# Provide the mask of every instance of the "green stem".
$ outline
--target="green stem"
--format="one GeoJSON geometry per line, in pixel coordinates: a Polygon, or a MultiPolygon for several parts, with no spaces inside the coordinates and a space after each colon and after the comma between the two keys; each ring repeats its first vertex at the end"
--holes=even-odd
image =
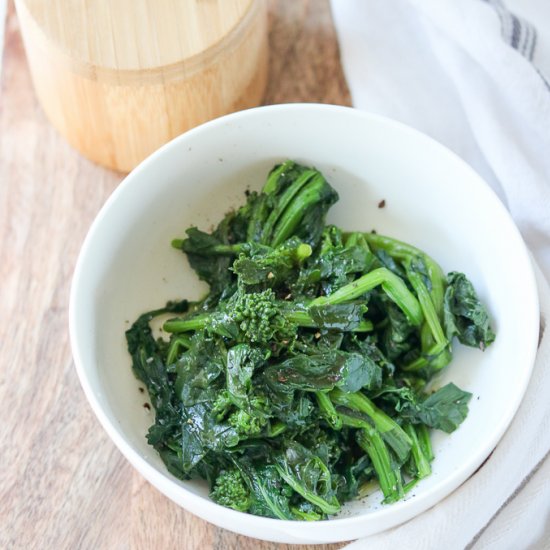
{"type": "Polygon", "coordinates": [[[184,335],[180,335],[172,339],[167,353],[166,364],[169,365],[175,362],[177,358],[180,348],[183,347],[189,349],[191,345],[189,336],[184,335]]]}
{"type": "Polygon", "coordinates": [[[189,318],[176,318],[166,321],[163,325],[163,330],[170,333],[177,333],[201,330],[204,329],[210,319],[210,314],[199,314],[201,315],[196,315],[189,318]]]}
{"type": "Polygon", "coordinates": [[[430,292],[434,306],[439,315],[442,315],[442,311],[445,287],[445,278],[441,267],[431,257],[421,250],[411,245],[393,238],[373,233],[363,233],[363,235],[369,245],[375,249],[382,249],[389,253],[392,258],[405,262],[414,257],[420,257],[426,266],[427,271],[432,287],[430,292]]]}
{"type": "Polygon", "coordinates": [[[315,177],[309,181],[308,185],[301,189],[299,193],[286,209],[280,217],[273,231],[270,246],[277,247],[292,235],[300,222],[303,218],[304,214],[312,204],[319,202],[320,195],[319,190],[319,186],[325,185],[325,180],[321,174],[317,173],[315,177]]]}
{"type": "MultiPolygon", "coordinates": [[[[311,317],[306,311],[285,311],[284,315],[286,319],[301,327],[310,328],[317,328],[318,325],[311,317]]],[[[371,321],[367,320],[362,320],[353,330],[353,332],[369,332],[373,330],[373,325],[371,321]]]]}
{"type": "Polygon", "coordinates": [[[437,347],[429,349],[420,357],[408,364],[401,367],[405,372],[414,372],[425,378],[430,376],[436,372],[441,370],[451,362],[452,358],[452,354],[449,348],[438,351],[437,347]],[[428,371],[420,372],[426,369],[428,371]]]}
{"type": "Polygon", "coordinates": [[[322,515],[312,510],[306,511],[301,510],[296,507],[291,507],[291,512],[295,515],[297,519],[304,521],[318,521],[324,518],[322,515]]]}
{"type": "Polygon", "coordinates": [[[392,468],[390,455],[386,446],[379,432],[371,426],[366,426],[357,433],[357,442],[366,452],[371,460],[375,470],[382,491],[384,495],[384,502],[387,503],[393,502],[401,498],[404,494],[400,473],[392,468]]]}
{"type": "Polygon", "coordinates": [[[419,444],[425,457],[431,462],[434,458],[433,448],[432,447],[429,429],[425,424],[421,424],[416,426],[416,430],[418,438],[419,444]]]}
{"type": "Polygon", "coordinates": [[[320,392],[315,392],[315,395],[320,412],[332,429],[337,430],[341,430],[343,423],[332,402],[327,394],[328,393],[320,392]]]}
{"type": "Polygon", "coordinates": [[[421,330],[421,346],[422,356],[411,363],[403,367],[406,371],[418,371],[429,367],[431,372],[440,370],[446,366],[451,360],[451,354],[448,341],[443,331],[441,323],[442,315],[436,310],[433,299],[426,286],[420,274],[411,268],[411,260],[406,260],[405,265],[407,272],[407,276],[416,293],[423,312],[425,321],[421,330]]]}
{"type": "Polygon", "coordinates": [[[312,255],[312,249],[310,245],[306,243],[301,243],[295,250],[294,258],[299,264],[312,255]]]}
{"type": "Polygon", "coordinates": [[[273,229],[279,218],[297,194],[317,173],[315,170],[306,170],[300,174],[284,192],[271,212],[264,224],[260,241],[265,244],[269,243],[273,229]]]}
{"type": "Polygon", "coordinates": [[[288,426],[282,422],[278,421],[276,421],[269,427],[267,436],[271,438],[277,437],[277,436],[286,431],[288,426]]]}
{"type": "Polygon", "coordinates": [[[262,192],[268,195],[274,193],[277,189],[278,179],[286,170],[294,168],[295,162],[288,159],[276,168],[271,171],[264,186],[263,187],[262,192]]]}
{"type": "Polygon", "coordinates": [[[411,424],[405,424],[404,429],[409,436],[412,442],[411,453],[417,472],[417,478],[421,479],[430,475],[431,473],[431,466],[428,458],[424,453],[415,427],[411,424]]]}
{"type": "Polygon", "coordinates": [[[378,268],[360,277],[354,281],[342,287],[328,296],[319,297],[313,300],[309,306],[337,304],[350,301],[361,296],[367,292],[380,285],[389,297],[405,314],[410,323],[417,327],[423,322],[423,315],[421,307],[417,299],[408,289],[402,279],[386,268],[378,268]]]}
{"type": "Polygon", "coordinates": [[[342,411],[343,410],[338,410],[337,412],[341,420],[343,425],[354,428],[361,429],[365,427],[371,425],[367,420],[354,416],[349,415],[342,411]]]}
{"type": "Polygon", "coordinates": [[[332,403],[367,415],[372,421],[377,430],[381,433],[384,439],[394,451],[399,459],[404,462],[408,456],[412,445],[412,441],[402,428],[394,420],[381,410],[368,398],[362,392],[346,393],[338,388],[334,388],[329,394],[332,403]]]}
{"type": "MultiPolygon", "coordinates": [[[[163,330],[169,333],[179,333],[192,331],[203,330],[208,324],[211,318],[209,314],[201,314],[186,318],[176,318],[166,321],[163,326],[163,330]]],[[[306,328],[317,328],[318,324],[314,322],[307,312],[303,311],[285,311],[284,315],[287,320],[294,323],[298,326],[306,328]]],[[[370,332],[373,328],[372,322],[368,320],[362,320],[353,330],[353,332],[370,332]]]]}
{"type": "Polygon", "coordinates": [[[424,317],[425,321],[421,329],[421,338],[422,356],[403,368],[408,371],[420,371],[427,368],[432,372],[442,369],[450,362],[452,355],[441,325],[443,317],[443,304],[445,288],[445,278],[442,269],[431,257],[421,250],[411,245],[393,238],[372,233],[364,233],[365,240],[372,248],[385,250],[391,257],[403,264],[407,272],[407,276],[417,295],[424,317]],[[425,265],[431,288],[429,291],[420,275],[411,269],[411,262],[418,257],[425,265]]]}
{"type": "MultiPolygon", "coordinates": [[[[246,249],[246,243],[237,243],[232,245],[226,244],[220,244],[198,250],[199,251],[193,252],[202,256],[208,256],[212,255],[217,256],[232,256],[237,255],[246,249]]],[[[173,239],[171,243],[172,247],[178,249],[182,250],[187,239],[181,239],[173,239]]]]}
{"type": "Polygon", "coordinates": [[[293,476],[288,474],[279,464],[274,464],[279,474],[288,485],[304,498],[316,506],[324,512],[329,515],[335,514],[340,511],[341,507],[337,501],[333,503],[326,500],[319,496],[315,493],[305,488],[303,484],[298,482],[293,476]]]}
{"type": "Polygon", "coordinates": [[[353,232],[353,233],[346,234],[345,241],[345,247],[347,248],[359,245],[360,244],[360,236],[362,239],[362,234],[357,232],[353,232]]]}
{"type": "Polygon", "coordinates": [[[426,321],[435,342],[436,346],[432,353],[439,353],[448,345],[448,341],[443,331],[438,313],[436,310],[430,294],[419,273],[410,268],[410,263],[406,266],[407,272],[407,276],[416,293],[426,321]]]}
{"type": "Polygon", "coordinates": [[[403,486],[403,494],[405,495],[418,483],[419,479],[418,478],[414,478],[410,480],[403,486]]]}

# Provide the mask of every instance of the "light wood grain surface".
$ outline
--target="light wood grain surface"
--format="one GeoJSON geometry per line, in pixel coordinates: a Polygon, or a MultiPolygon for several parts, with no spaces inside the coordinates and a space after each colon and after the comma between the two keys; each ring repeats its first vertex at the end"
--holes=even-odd
{"type": "MultiPolygon", "coordinates": [[[[121,181],[122,175],[100,168],[81,157],[51,128],[34,97],[14,10],[10,3],[7,21],[0,100],[0,511],[0,549],[178,549],[193,550],[304,549],[313,547],[279,545],[241,537],[211,525],[176,506],[143,480],[118,452],[94,417],[77,380],[70,352],[67,315],[71,277],[79,249],[89,226],[106,199],[121,181]]],[[[270,0],[271,65],[265,103],[308,101],[347,104],[351,103],[340,65],[338,49],[327,0],[270,0]]],[[[315,546],[331,550],[343,545],[315,546]]]]}

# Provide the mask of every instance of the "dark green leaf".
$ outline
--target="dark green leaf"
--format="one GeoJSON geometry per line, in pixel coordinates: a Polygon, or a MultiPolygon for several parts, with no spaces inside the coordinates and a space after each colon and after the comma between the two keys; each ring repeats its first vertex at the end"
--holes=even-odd
{"type": "Polygon", "coordinates": [[[219,340],[197,335],[192,338],[192,347],[181,356],[176,366],[177,377],[174,386],[175,392],[186,407],[198,403],[214,401],[219,391],[219,385],[214,384],[220,375],[225,370],[226,358],[226,351],[222,344],[219,340]]]}
{"type": "Polygon", "coordinates": [[[462,273],[450,272],[447,277],[447,287],[444,300],[444,324],[447,337],[450,341],[455,334],[460,342],[466,345],[479,348],[483,350],[494,341],[495,335],[491,328],[488,313],[485,307],[480,301],[470,281],[462,273]]]}
{"type": "Polygon", "coordinates": [[[289,442],[284,452],[275,456],[275,466],[279,474],[287,484],[304,498],[327,514],[336,514],[340,509],[340,504],[336,496],[336,489],[337,481],[332,476],[329,468],[321,458],[296,442],[289,442]]]}
{"type": "Polygon", "coordinates": [[[403,418],[408,419],[414,423],[421,423],[433,428],[450,433],[457,429],[468,414],[468,403],[471,398],[472,394],[462,390],[451,382],[425,398],[419,398],[415,392],[407,387],[388,391],[397,398],[396,408],[403,418]]]}
{"type": "Polygon", "coordinates": [[[356,353],[349,353],[337,350],[332,350],[320,355],[308,355],[300,354],[288,359],[282,363],[269,366],[265,371],[265,375],[269,384],[274,388],[293,389],[299,389],[307,391],[325,391],[338,387],[347,392],[354,392],[364,387],[375,388],[381,384],[381,369],[368,357],[364,357],[356,353]]]}
{"type": "Polygon", "coordinates": [[[346,332],[353,331],[361,322],[364,318],[367,308],[364,303],[345,303],[341,304],[313,306],[308,309],[308,312],[318,328],[326,329],[328,330],[333,329],[346,332]]]}
{"type": "Polygon", "coordinates": [[[235,405],[242,408],[244,403],[247,399],[251,388],[251,381],[254,371],[260,367],[265,361],[263,354],[257,348],[253,348],[246,344],[239,344],[230,349],[227,355],[227,390],[231,399],[235,405]]]}
{"type": "Polygon", "coordinates": [[[237,466],[240,468],[244,478],[248,483],[252,499],[250,507],[250,513],[261,516],[287,520],[296,519],[290,508],[290,498],[292,495],[292,491],[288,485],[284,482],[274,466],[270,465],[255,467],[246,463],[241,461],[237,466]]]}

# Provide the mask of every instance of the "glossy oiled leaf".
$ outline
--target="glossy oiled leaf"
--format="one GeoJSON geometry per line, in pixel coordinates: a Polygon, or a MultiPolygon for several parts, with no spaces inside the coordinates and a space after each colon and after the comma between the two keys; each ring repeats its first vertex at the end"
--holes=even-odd
{"type": "Polygon", "coordinates": [[[316,326],[327,330],[334,329],[346,332],[354,331],[364,319],[364,315],[367,310],[367,306],[363,303],[347,303],[339,304],[315,306],[310,307],[308,311],[316,326]]]}
{"type": "Polygon", "coordinates": [[[274,388],[295,389],[310,391],[327,391],[336,387],[346,392],[354,392],[364,387],[371,388],[379,386],[381,381],[381,369],[369,357],[337,350],[332,350],[320,355],[310,355],[300,354],[288,359],[282,363],[269,366],[264,372],[269,384],[274,388]]]}
{"type": "Polygon", "coordinates": [[[488,313],[485,307],[480,301],[471,282],[461,273],[451,272],[447,278],[448,285],[445,292],[444,305],[444,322],[448,340],[456,335],[460,342],[469,346],[484,349],[495,340],[495,335],[491,328],[488,313]]]}
{"type": "Polygon", "coordinates": [[[257,468],[245,463],[240,462],[238,466],[243,473],[243,477],[248,483],[251,494],[251,499],[250,512],[257,515],[287,520],[296,519],[290,508],[290,498],[292,495],[292,490],[281,477],[278,473],[275,467],[271,465],[261,466],[257,468]]]}
{"type": "Polygon", "coordinates": [[[236,405],[242,407],[244,402],[247,400],[252,384],[251,380],[255,370],[259,368],[265,361],[264,355],[256,348],[253,348],[246,344],[238,344],[230,349],[227,354],[226,387],[231,400],[236,405]]]}
{"type": "Polygon", "coordinates": [[[458,428],[468,414],[468,403],[472,397],[471,393],[462,390],[451,382],[438,390],[428,395],[419,394],[407,387],[399,388],[386,388],[383,393],[383,397],[393,404],[395,408],[403,418],[416,423],[421,423],[433,428],[450,433],[458,428]]]}
{"type": "Polygon", "coordinates": [[[225,348],[218,340],[198,335],[192,339],[192,347],[186,352],[182,354],[176,365],[176,378],[174,386],[175,391],[182,403],[187,407],[197,403],[214,401],[219,391],[220,385],[216,384],[217,380],[224,371],[225,367],[225,348]]]}
{"type": "Polygon", "coordinates": [[[284,452],[275,456],[275,464],[277,471],[287,484],[305,499],[327,514],[336,514],[340,509],[340,504],[336,496],[336,479],[334,479],[327,465],[321,458],[296,442],[289,442],[284,452]]]}
{"type": "Polygon", "coordinates": [[[231,265],[231,257],[220,255],[211,255],[207,253],[210,248],[224,243],[217,236],[208,234],[195,227],[187,229],[187,238],[181,243],[181,248],[186,254],[190,264],[197,274],[199,278],[210,285],[212,293],[221,294],[225,288],[232,284],[232,275],[229,269],[231,265]]]}

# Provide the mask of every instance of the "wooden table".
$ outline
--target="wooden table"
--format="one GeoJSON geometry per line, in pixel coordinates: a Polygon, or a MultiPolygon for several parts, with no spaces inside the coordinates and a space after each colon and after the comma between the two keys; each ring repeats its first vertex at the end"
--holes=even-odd
{"type": "MultiPolygon", "coordinates": [[[[48,123],[34,97],[14,9],[9,4],[0,99],[0,442],[0,549],[26,548],[51,549],[182,549],[189,550],[304,549],[309,547],[279,545],[246,538],[216,527],[179,508],[153,488],[129,465],[105,434],[88,405],[73,367],[68,334],[68,296],[74,265],[85,234],[95,215],[124,176],[95,166],[71,149],[48,123]]],[[[271,69],[265,103],[312,101],[350,105],[350,99],[339,62],[339,53],[328,0],[270,0],[271,69]]],[[[335,549],[343,545],[329,545],[322,548],[335,549]]]]}

